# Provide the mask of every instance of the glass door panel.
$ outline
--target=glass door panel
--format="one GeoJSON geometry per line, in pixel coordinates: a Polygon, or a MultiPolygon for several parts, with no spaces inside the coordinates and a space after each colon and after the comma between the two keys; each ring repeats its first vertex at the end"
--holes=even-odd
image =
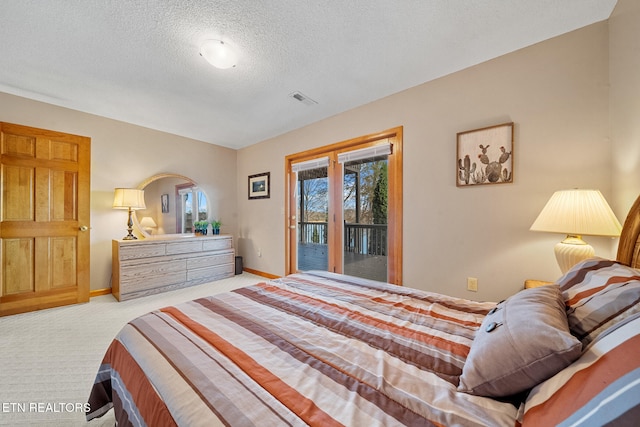
{"type": "Polygon", "coordinates": [[[345,162],[343,166],[343,270],[344,274],[387,282],[387,227],[388,173],[387,156],[383,155],[345,162]]]}
{"type": "Polygon", "coordinates": [[[194,186],[190,186],[178,189],[179,201],[179,214],[177,215],[178,225],[177,229],[179,233],[190,233],[194,232],[194,222],[199,221],[208,221],[209,217],[207,199],[206,194],[194,186]]]}
{"type": "Polygon", "coordinates": [[[197,221],[208,221],[209,219],[208,209],[206,196],[203,192],[196,188],[195,187],[193,192],[195,193],[194,199],[195,203],[195,209],[198,213],[197,221]]]}
{"type": "Polygon", "coordinates": [[[328,230],[329,208],[329,191],[328,168],[325,166],[297,172],[297,186],[296,198],[297,210],[296,214],[297,222],[297,270],[301,271],[312,270],[328,270],[328,230]]]}
{"type": "Polygon", "coordinates": [[[185,192],[181,194],[181,199],[182,217],[183,219],[181,229],[181,233],[189,233],[193,232],[193,224],[194,220],[193,215],[193,200],[191,192],[185,192]]]}

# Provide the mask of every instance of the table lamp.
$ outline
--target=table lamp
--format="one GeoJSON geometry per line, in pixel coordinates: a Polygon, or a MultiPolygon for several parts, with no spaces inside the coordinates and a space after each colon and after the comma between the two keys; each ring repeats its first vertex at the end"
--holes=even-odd
{"type": "Polygon", "coordinates": [[[132,210],[146,209],[144,198],[144,190],[125,188],[116,188],[115,190],[113,206],[114,209],[128,209],[128,220],[127,225],[128,235],[121,240],[133,240],[138,239],[132,234],[133,229],[132,210]]]}
{"type": "Polygon", "coordinates": [[[152,217],[146,216],[142,218],[140,222],[140,226],[144,228],[147,233],[152,234],[152,229],[157,227],[157,225],[153,219],[152,217]]]}
{"type": "Polygon", "coordinates": [[[573,189],[555,192],[545,206],[529,230],[567,234],[566,238],[554,247],[556,259],[563,274],[578,262],[593,256],[595,252],[592,246],[586,243],[581,236],[586,235],[615,237],[620,235],[621,225],[600,191],[596,190],[573,189]]]}

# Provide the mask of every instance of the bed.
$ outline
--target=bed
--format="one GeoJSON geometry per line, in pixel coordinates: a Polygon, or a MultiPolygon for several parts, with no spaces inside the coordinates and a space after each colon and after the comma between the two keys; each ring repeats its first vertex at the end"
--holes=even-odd
{"type": "Polygon", "coordinates": [[[90,392],[88,421],[113,409],[118,425],[249,426],[314,425],[379,426],[453,426],[636,425],[640,411],[640,197],[626,219],[616,261],[594,257],[577,264],[553,285],[524,290],[499,303],[473,301],[326,272],[300,273],[154,311],[131,321],[119,332],[106,352],[90,392]]]}

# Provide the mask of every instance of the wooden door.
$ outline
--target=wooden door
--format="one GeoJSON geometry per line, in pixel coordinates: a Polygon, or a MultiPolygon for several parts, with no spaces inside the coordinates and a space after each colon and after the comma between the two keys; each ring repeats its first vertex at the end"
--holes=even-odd
{"type": "Polygon", "coordinates": [[[0,257],[2,270],[0,274],[0,316],[89,301],[90,197],[90,138],[0,122],[0,257]]]}

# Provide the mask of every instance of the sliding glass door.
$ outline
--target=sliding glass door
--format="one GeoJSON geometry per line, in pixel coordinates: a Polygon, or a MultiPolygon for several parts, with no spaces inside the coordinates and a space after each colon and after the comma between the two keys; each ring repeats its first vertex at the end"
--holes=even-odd
{"type": "Polygon", "coordinates": [[[289,191],[287,211],[287,274],[296,271],[319,270],[335,272],[392,283],[401,284],[402,234],[402,189],[401,127],[385,133],[363,137],[316,150],[287,157],[287,168],[289,191]]]}

